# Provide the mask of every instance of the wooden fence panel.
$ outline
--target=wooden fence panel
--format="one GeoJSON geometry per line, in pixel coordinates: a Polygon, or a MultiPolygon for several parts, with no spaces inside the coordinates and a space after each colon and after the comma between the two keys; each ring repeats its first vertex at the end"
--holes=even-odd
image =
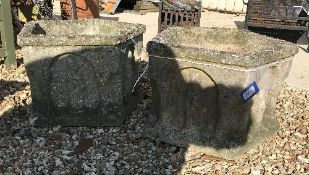
{"type": "Polygon", "coordinates": [[[242,12],[243,8],[244,5],[242,0],[241,1],[239,0],[235,0],[235,2],[233,12],[242,12]]]}
{"type": "Polygon", "coordinates": [[[218,0],[211,0],[209,4],[209,8],[216,10],[217,10],[218,6],[218,0]]]}
{"type": "Polygon", "coordinates": [[[205,8],[210,10],[214,10],[230,12],[235,13],[245,13],[246,11],[246,7],[243,3],[243,0],[202,0],[202,4],[203,8],[205,8]]]}
{"type": "Polygon", "coordinates": [[[225,9],[226,1],[228,0],[219,0],[218,5],[218,10],[220,11],[224,11],[225,9]]]}

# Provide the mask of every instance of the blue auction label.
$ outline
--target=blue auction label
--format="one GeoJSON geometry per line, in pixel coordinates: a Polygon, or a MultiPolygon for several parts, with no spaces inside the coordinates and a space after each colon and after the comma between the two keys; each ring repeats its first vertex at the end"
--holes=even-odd
{"type": "Polygon", "coordinates": [[[242,91],[240,95],[241,95],[241,97],[245,103],[249,101],[253,96],[259,92],[259,89],[255,81],[252,83],[247,87],[246,88],[246,89],[242,91]]]}

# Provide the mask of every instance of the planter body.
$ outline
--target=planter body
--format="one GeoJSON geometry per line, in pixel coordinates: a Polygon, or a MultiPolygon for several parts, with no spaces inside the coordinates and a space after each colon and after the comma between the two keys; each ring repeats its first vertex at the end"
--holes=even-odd
{"type": "Polygon", "coordinates": [[[64,126],[111,126],[118,125],[124,120],[131,109],[135,106],[136,102],[135,96],[131,92],[132,87],[137,77],[137,71],[135,59],[142,46],[142,35],[145,30],[145,26],[137,24],[119,23],[114,21],[96,20],[81,20],[79,21],[44,21],[32,22],[26,25],[18,37],[19,41],[21,45],[27,72],[31,85],[33,107],[40,115],[37,124],[41,126],[59,125],[64,126]],[[105,34],[100,31],[110,31],[105,34]]]}
{"type": "MultiPolygon", "coordinates": [[[[99,0],[75,0],[76,4],[77,15],[78,19],[99,18],[100,17],[99,14],[99,0]]],[[[61,0],[60,5],[61,3],[61,15],[63,19],[71,19],[72,15],[70,0],[61,0]]]]}
{"type": "Polygon", "coordinates": [[[152,87],[153,109],[153,115],[145,130],[146,136],[157,138],[163,141],[180,146],[191,146],[205,153],[229,159],[233,159],[270,137],[279,127],[278,123],[273,119],[276,99],[284,81],[288,74],[292,62],[292,58],[298,51],[297,47],[284,41],[273,39],[243,30],[193,27],[189,28],[179,28],[175,27],[164,31],[148,43],[147,47],[150,57],[150,64],[149,71],[152,87]],[[245,104],[240,95],[243,90],[255,80],[261,91],[245,104]]]}

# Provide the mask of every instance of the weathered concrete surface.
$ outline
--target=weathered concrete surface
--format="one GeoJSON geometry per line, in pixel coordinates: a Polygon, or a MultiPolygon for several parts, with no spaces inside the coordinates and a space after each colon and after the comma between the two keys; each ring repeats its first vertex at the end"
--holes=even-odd
{"type": "Polygon", "coordinates": [[[38,22],[34,22],[28,23],[21,33],[19,34],[19,38],[18,43],[23,46],[88,46],[107,46],[116,45],[124,42],[128,40],[132,39],[146,31],[145,30],[145,26],[139,24],[121,23],[115,21],[107,20],[93,19],[91,20],[81,20],[77,21],[69,20],[68,21],[62,20],[38,22]]]}
{"type": "Polygon", "coordinates": [[[181,146],[193,145],[199,150],[210,154],[228,159],[233,159],[270,137],[279,127],[277,122],[272,118],[275,107],[276,98],[290,69],[293,57],[298,51],[297,47],[287,42],[273,39],[243,30],[210,28],[173,28],[162,33],[148,43],[147,47],[150,57],[150,75],[153,93],[154,116],[145,130],[146,135],[160,139],[167,142],[181,146]],[[240,97],[240,93],[253,81],[257,82],[261,91],[245,104],[240,97]]]}
{"type": "Polygon", "coordinates": [[[290,86],[291,86],[303,89],[309,90],[309,54],[307,50],[308,46],[309,45],[302,45],[298,47],[300,47],[300,50],[298,56],[294,58],[290,73],[286,80],[286,83],[290,86]]]}
{"type": "Polygon", "coordinates": [[[215,63],[236,66],[250,68],[260,66],[280,60],[296,54],[298,50],[293,44],[293,46],[287,42],[273,39],[268,37],[261,37],[260,35],[242,30],[238,30],[215,28],[208,29],[204,28],[194,28],[186,29],[176,28],[167,33],[159,35],[150,42],[148,51],[152,56],[152,54],[163,57],[181,57],[190,60],[215,63]],[[223,33],[225,37],[222,37],[220,33],[223,33]]]}
{"type": "Polygon", "coordinates": [[[125,119],[127,114],[134,106],[136,102],[131,92],[132,87],[137,77],[137,70],[135,61],[135,57],[141,49],[142,43],[142,34],[146,31],[143,25],[123,23],[119,23],[114,21],[94,20],[82,20],[80,21],[46,21],[32,22],[27,24],[19,36],[19,43],[22,47],[27,73],[30,79],[33,103],[33,107],[40,115],[37,125],[42,126],[60,125],[65,126],[105,126],[118,125],[125,119]]]}

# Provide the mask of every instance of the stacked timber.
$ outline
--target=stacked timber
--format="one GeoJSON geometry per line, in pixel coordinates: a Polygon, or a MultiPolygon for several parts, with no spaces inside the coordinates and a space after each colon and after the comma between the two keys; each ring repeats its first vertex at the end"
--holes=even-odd
{"type": "Polygon", "coordinates": [[[151,2],[150,2],[146,0],[137,0],[135,5],[134,7],[134,11],[136,11],[140,13],[155,12],[159,11],[159,3],[151,2]]]}

